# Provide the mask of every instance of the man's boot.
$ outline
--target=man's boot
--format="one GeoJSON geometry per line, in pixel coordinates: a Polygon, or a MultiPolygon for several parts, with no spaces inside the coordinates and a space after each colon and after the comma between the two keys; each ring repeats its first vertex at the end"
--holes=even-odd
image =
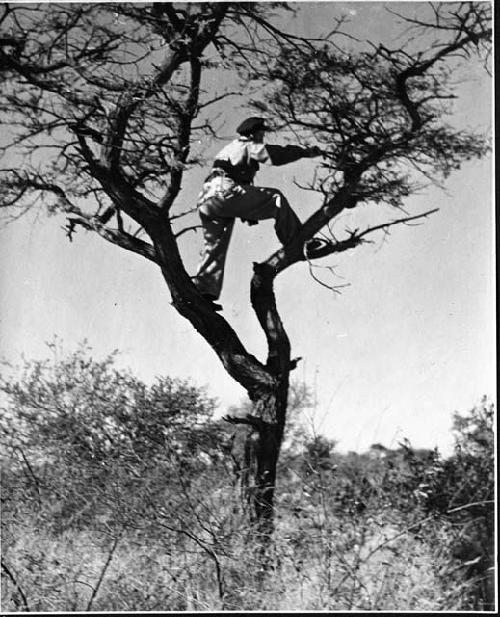
{"type": "Polygon", "coordinates": [[[328,240],[319,238],[313,238],[305,243],[305,252],[307,258],[313,258],[322,256],[323,251],[326,247],[332,245],[328,240]]]}

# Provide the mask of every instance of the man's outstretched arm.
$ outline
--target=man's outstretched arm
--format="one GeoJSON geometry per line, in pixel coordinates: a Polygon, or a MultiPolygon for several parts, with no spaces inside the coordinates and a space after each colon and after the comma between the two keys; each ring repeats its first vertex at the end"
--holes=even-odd
{"type": "Polygon", "coordinates": [[[270,163],[276,166],[284,165],[298,160],[302,158],[311,158],[322,155],[322,151],[319,147],[315,146],[307,148],[296,145],[289,145],[283,146],[266,144],[265,147],[269,155],[270,163]]]}

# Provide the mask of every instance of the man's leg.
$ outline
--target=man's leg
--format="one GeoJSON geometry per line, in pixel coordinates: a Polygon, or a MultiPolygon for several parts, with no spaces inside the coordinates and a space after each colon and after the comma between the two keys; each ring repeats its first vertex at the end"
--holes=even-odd
{"type": "Polygon", "coordinates": [[[204,244],[204,254],[201,263],[200,263],[194,280],[195,284],[201,293],[209,295],[212,299],[216,300],[220,295],[222,286],[226,256],[234,224],[234,219],[226,218],[213,218],[206,215],[202,212],[198,212],[203,226],[204,244]]]}
{"type": "Polygon", "coordinates": [[[294,238],[299,232],[302,225],[286,198],[281,192],[277,191],[274,198],[276,203],[275,230],[278,238],[282,244],[285,244],[294,238]]]}
{"type": "MultiPolygon", "coordinates": [[[[285,245],[296,237],[302,228],[302,224],[284,195],[278,189],[263,187],[256,187],[252,185],[243,185],[238,196],[227,200],[224,205],[231,214],[244,220],[256,221],[274,218],[276,234],[281,243],[285,245]]],[[[313,238],[305,243],[306,257],[311,258],[322,256],[328,243],[324,238],[313,238]]]]}
{"type": "Polygon", "coordinates": [[[248,185],[242,185],[238,193],[224,202],[224,211],[236,217],[256,221],[275,218],[275,230],[278,238],[283,245],[288,242],[300,231],[301,223],[285,196],[278,189],[248,185]]]}

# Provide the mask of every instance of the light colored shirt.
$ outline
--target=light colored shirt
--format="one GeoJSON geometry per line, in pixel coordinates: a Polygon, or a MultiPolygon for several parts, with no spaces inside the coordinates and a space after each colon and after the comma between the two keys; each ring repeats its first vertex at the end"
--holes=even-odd
{"type": "Polygon", "coordinates": [[[230,161],[233,166],[247,164],[249,160],[254,160],[258,162],[267,162],[271,159],[264,143],[257,143],[245,137],[239,137],[228,144],[216,155],[216,160],[223,160],[230,161]]]}
{"type": "Polygon", "coordinates": [[[309,149],[294,145],[278,146],[255,142],[250,138],[241,136],[223,147],[217,155],[214,162],[214,168],[223,170],[235,181],[243,184],[247,183],[251,184],[259,168],[259,163],[269,163],[273,165],[283,165],[311,155],[309,149]]]}

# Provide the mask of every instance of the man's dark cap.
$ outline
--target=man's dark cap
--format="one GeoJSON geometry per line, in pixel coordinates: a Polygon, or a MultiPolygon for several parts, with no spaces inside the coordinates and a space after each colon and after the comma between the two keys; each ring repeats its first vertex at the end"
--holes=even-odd
{"type": "Polygon", "coordinates": [[[258,131],[262,130],[267,131],[271,130],[269,126],[266,125],[264,118],[258,117],[249,117],[242,122],[237,128],[236,130],[238,134],[245,136],[251,135],[258,131]]]}

